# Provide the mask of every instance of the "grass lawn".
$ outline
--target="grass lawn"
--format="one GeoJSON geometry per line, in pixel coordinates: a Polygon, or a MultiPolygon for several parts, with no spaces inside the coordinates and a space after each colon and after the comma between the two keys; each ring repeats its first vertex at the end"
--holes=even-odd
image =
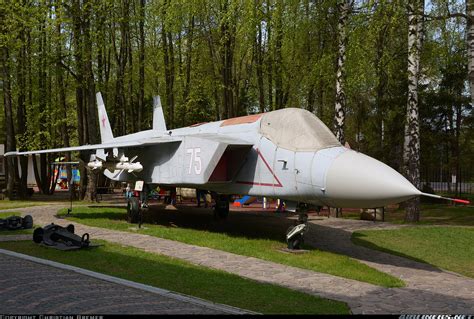
{"type": "Polygon", "coordinates": [[[108,242],[100,241],[104,246],[91,249],[66,252],[40,246],[31,242],[0,242],[0,248],[11,250],[29,255],[59,262],[153,286],[201,298],[215,302],[229,305],[262,313],[272,314],[349,314],[350,310],[345,303],[325,299],[295,291],[274,285],[260,283],[224,272],[190,264],[186,262],[151,253],[144,252],[138,249],[122,246],[108,242]]]}
{"type": "Polygon", "coordinates": [[[359,231],[354,233],[352,238],[353,242],[360,245],[428,263],[437,267],[455,272],[474,278],[474,247],[472,244],[474,241],[474,227],[436,226],[421,226],[419,227],[408,227],[392,230],[375,230],[359,231]]]}
{"type": "MultiPolygon", "coordinates": [[[[453,206],[448,203],[443,204],[422,204],[420,207],[420,222],[416,224],[433,225],[447,225],[470,226],[474,226],[474,206],[467,206],[461,205],[457,206],[453,206]]],[[[405,210],[400,208],[398,209],[387,209],[385,215],[385,221],[398,224],[404,224],[405,210]]],[[[360,212],[343,212],[343,217],[351,219],[360,219],[360,212]]]]}
{"type": "MultiPolygon", "coordinates": [[[[35,227],[34,225],[32,229],[24,229],[14,230],[0,229],[0,236],[5,235],[9,235],[28,234],[32,234],[35,227]]],[[[2,212],[4,213],[0,213],[0,219],[4,219],[11,216],[21,216],[21,214],[17,212],[2,212]]]]}
{"type": "MultiPolygon", "coordinates": [[[[370,283],[386,287],[403,287],[404,283],[400,279],[376,270],[347,256],[322,251],[306,247],[310,252],[303,254],[291,254],[285,253],[279,250],[286,247],[286,242],[273,239],[249,238],[242,235],[232,235],[222,232],[214,232],[206,230],[158,225],[144,224],[144,228],[137,230],[132,230],[130,225],[125,221],[126,213],[125,208],[110,208],[76,207],[69,219],[87,225],[123,231],[136,232],[195,245],[213,248],[241,255],[249,256],[306,269],[370,283]]],[[[66,210],[61,210],[59,215],[65,215],[66,210]]]]}
{"type": "Polygon", "coordinates": [[[49,205],[52,203],[50,202],[37,201],[19,200],[0,200],[0,210],[18,208],[30,207],[35,206],[49,205]]]}
{"type": "MultiPolygon", "coordinates": [[[[463,206],[465,205],[454,206],[447,204],[422,204],[420,208],[420,213],[421,215],[419,224],[432,225],[449,225],[470,226],[474,226],[474,206],[463,206]]],[[[397,209],[397,210],[386,215],[387,221],[395,223],[404,223],[405,212],[404,209],[397,209]]]]}

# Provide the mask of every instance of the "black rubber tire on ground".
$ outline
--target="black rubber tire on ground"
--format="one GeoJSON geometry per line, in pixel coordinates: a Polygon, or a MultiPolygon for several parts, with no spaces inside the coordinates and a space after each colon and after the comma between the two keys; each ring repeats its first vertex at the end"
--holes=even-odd
{"type": "Polygon", "coordinates": [[[75,226],[73,224],[69,224],[66,228],[67,231],[73,234],[75,233],[75,226]]]}
{"type": "Polygon", "coordinates": [[[214,214],[217,219],[225,219],[228,217],[229,213],[229,202],[227,198],[220,198],[216,203],[214,210],[214,214]]]}
{"type": "Polygon", "coordinates": [[[11,230],[15,230],[23,228],[22,227],[22,218],[18,216],[11,216],[6,218],[6,225],[7,229],[11,230]]]}
{"type": "Polygon", "coordinates": [[[33,241],[38,244],[42,242],[43,240],[44,231],[43,228],[39,227],[40,228],[36,228],[33,233],[33,241]]]}
{"type": "MultiPolygon", "coordinates": [[[[304,236],[302,234],[298,234],[289,240],[287,238],[288,249],[294,249],[296,250],[301,248],[299,247],[303,244],[304,240],[304,236]]],[[[287,230],[286,235],[288,235],[294,228],[294,226],[290,226],[287,230]]]]}
{"type": "Polygon", "coordinates": [[[300,247],[303,243],[304,239],[303,235],[300,234],[293,237],[289,240],[287,240],[288,245],[288,249],[296,250],[300,249],[300,247]]]}
{"type": "Polygon", "coordinates": [[[128,199],[127,206],[127,221],[130,223],[138,223],[140,214],[139,210],[140,210],[138,198],[134,197],[132,197],[128,199]]]}
{"type": "Polygon", "coordinates": [[[25,229],[29,229],[33,228],[33,219],[31,215],[25,215],[27,216],[23,217],[22,224],[23,228],[25,229]]]}

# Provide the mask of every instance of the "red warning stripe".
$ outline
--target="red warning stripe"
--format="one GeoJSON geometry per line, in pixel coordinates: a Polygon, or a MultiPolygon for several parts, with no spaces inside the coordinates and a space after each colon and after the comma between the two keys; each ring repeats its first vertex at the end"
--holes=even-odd
{"type": "Polygon", "coordinates": [[[466,204],[470,204],[470,201],[468,200],[457,199],[453,199],[454,203],[455,202],[466,204]]]}
{"type": "Polygon", "coordinates": [[[270,166],[261,153],[257,147],[256,149],[257,153],[261,158],[272,175],[277,182],[277,184],[273,183],[259,183],[251,181],[237,181],[236,183],[240,184],[253,185],[262,186],[266,186],[283,187],[283,186],[278,178],[270,166]]]}

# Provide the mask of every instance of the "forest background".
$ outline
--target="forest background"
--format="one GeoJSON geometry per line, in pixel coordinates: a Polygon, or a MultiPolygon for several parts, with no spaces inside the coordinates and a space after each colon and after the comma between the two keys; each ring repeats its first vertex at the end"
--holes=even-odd
{"type": "MultiPolygon", "coordinates": [[[[95,93],[101,91],[115,136],[151,128],[153,95],[161,95],[168,128],[291,107],[304,108],[317,115],[328,127],[343,130],[342,140],[355,149],[381,160],[399,171],[403,171],[407,126],[407,100],[410,96],[410,46],[409,31],[413,16],[420,27],[415,35],[419,41],[416,79],[419,163],[417,172],[422,178],[439,171],[439,179],[450,179],[453,174],[467,183],[473,179],[474,153],[474,117],[471,100],[474,74],[471,70],[474,40],[472,21],[474,4],[472,0],[355,0],[234,0],[18,0],[2,0],[0,6],[0,108],[0,143],[6,144],[6,150],[27,150],[99,143],[95,93]],[[343,127],[336,111],[342,102],[343,127]]],[[[40,156],[35,175],[42,193],[50,193],[51,157],[40,156]]],[[[25,159],[7,163],[8,177],[19,184],[20,194],[25,194],[26,178],[8,167],[26,167],[25,159]]],[[[457,184],[452,191],[460,193],[457,184]]],[[[88,153],[80,156],[87,160],[88,153]]]]}

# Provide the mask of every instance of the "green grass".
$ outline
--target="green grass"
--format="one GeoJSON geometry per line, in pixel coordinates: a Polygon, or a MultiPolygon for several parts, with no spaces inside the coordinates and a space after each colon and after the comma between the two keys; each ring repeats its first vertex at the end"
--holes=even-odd
{"type": "MultiPolygon", "coordinates": [[[[427,225],[449,225],[470,226],[474,226],[474,207],[468,206],[454,206],[447,204],[422,204],[420,208],[421,215],[419,223],[427,225]]],[[[403,209],[399,209],[388,215],[387,221],[397,223],[404,223],[405,212],[403,209]]]]}
{"type": "MultiPolygon", "coordinates": [[[[457,206],[453,206],[449,204],[422,204],[420,207],[420,222],[416,224],[433,225],[447,225],[470,226],[474,226],[474,206],[467,206],[461,205],[457,206]]],[[[385,221],[398,224],[404,224],[405,210],[400,208],[398,209],[387,209],[385,215],[385,221]]],[[[350,219],[360,219],[360,212],[343,212],[343,217],[350,219]]]]}
{"type": "MultiPolygon", "coordinates": [[[[24,229],[14,230],[0,229],[0,236],[5,235],[11,235],[28,234],[32,234],[35,226],[31,229],[24,229]]],[[[15,212],[0,212],[0,219],[3,219],[12,216],[21,216],[21,213],[15,212]]]]}
{"type": "Polygon", "coordinates": [[[389,253],[428,263],[437,267],[459,273],[469,277],[474,278],[474,247],[472,244],[474,241],[474,228],[470,227],[434,226],[422,226],[420,227],[405,227],[400,229],[388,230],[374,230],[358,231],[353,234],[352,239],[354,243],[373,249],[381,250],[389,253]]]}
{"type": "MultiPolygon", "coordinates": [[[[326,252],[307,247],[310,251],[304,254],[291,254],[282,252],[281,249],[286,248],[286,243],[275,239],[255,238],[250,238],[243,235],[230,234],[223,232],[214,232],[207,230],[199,230],[190,228],[145,224],[141,230],[132,230],[130,225],[125,221],[126,210],[122,208],[106,208],[76,207],[70,219],[86,225],[123,231],[136,232],[153,236],[216,249],[241,255],[254,257],[283,264],[365,282],[386,287],[404,287],[404,282],[397,278],[379,271],[344,255],[326,252]]],[[[61,210],[59,215],[65,215],[66,210],[61,210]]]]}
{"type": "Polygon", "coordinates": [[[37,245],[31,242],[16,242],[0,243],[0,248],[11,250],[33,256],[47,259],[138,282],[228,305],[267,314],[349,314],[350,310],[345,303],[325,299],[269,284],[265,284],[220,271],[198,266],[182,261],[155,254],[144,252],[138,249],[100,241],[104,246],[85,250],[69,251],[65,252],[37,245]]]}
{"type": "Polygon", "coordinates": [[[51,202],[36,201],[18,200],[0,200],[0,210],[18,208],[22,208],[35,206],[39,206],[51,204],[51,202]]]}

